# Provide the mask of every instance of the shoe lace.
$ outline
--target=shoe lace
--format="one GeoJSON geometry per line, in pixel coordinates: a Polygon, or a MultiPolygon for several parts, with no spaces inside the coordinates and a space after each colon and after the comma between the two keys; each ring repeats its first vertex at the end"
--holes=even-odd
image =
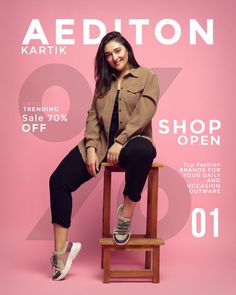
{"type": "Polygon", "coordinates": [[[130,221],[126,221],[126,220],[119,219],[115,230],[115,233],[119,235],[122,235],[126,234],[129,229],[130,223],[130,221]]]}
{"type": "Polygon", "coordinates": [[[56,268],[57,263],[57,259],[56,255],[53,255],[50,259],[50,261],[53,267],[54,265],[56,268]]]}
{"type": "Polygon", "coordinates": [[[53,267],[56,271],[57,270],[61,271],[64,267],[64,264],[62,260],[63,259],[58,259],[58,256],[57,255],[53,255],[50,260],[52,265],[52,269],[53,267]]]}

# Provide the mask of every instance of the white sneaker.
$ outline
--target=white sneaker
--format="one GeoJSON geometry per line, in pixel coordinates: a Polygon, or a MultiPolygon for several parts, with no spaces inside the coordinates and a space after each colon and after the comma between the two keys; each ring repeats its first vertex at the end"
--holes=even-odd
{"type": "Polygon", "coordinates": [[[61,280],[65,278],[65,277],[68,273],[71,267],[73,261],[77,256],[80,251],[81,247],[81,243],[78,243],[67,241],[63,250],[59,252],[60,251],[54,251],[52,256],[50,260],[52,265],[52,279],[55,280],[61,280]]]}
{"type": "Polygon", "coordinates": [[[125,218],[121,216],[118,220],[117,224],[113,232],[113,241],[118,245],[125,245],[129,240],[131,235],[130,226],[131,222],[131,219],[125,218]]]}

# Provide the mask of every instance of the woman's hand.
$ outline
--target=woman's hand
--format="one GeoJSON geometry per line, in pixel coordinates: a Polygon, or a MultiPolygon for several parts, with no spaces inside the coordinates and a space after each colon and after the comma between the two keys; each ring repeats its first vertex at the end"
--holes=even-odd
{"type": "Polygon", "coordinates": [[[119,155],[122,148],[122,145],[116,142],[110,147],[109,151],[108,149],[107,159],[108,163],[112,164],[113,165],[119,164],[118,163],[119,155]]]}
{"type": "Polygon", "coordinates": [[[96,175],[96,170],[98,173],[99,169],[99,163],[96,152],[94,147],[88,147],[87,150],[86,164],[87,170],[91,175],[95,177],[96,175]]]}

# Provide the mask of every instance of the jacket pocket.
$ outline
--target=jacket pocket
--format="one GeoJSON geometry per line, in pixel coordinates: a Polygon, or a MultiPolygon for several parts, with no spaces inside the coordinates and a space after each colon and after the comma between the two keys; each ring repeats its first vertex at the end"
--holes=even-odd
{"type": "Polygon", "coordinates": [[[133,107],[136,105],[140,98],[142,94],[144,87],[143,85],[134,85],[136,86],[131,86],[127,87],[127,90],[125,94],[125,101],[130,105],[133,107]]]}

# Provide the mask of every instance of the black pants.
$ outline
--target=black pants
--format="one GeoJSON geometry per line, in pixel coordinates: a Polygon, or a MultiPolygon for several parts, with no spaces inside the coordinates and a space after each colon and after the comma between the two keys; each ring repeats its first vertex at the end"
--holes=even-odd
{"type": "MultiPolygon", "coordinates": [[[[82,184],[94,177],[86,170],[86,165],[83,160],[81,154],[77,145],[76,145],[64,158],[52,174],[49,181],[50,193],[50,203],[51,207],[52,223],[59,224],[65,228],[69,228],[71,223],[72,201],[72,197],[71,193],[79,188],[81,184],[82,184]]],[[[145,138],[141,137],[136,137],[128,142],[125,147],[121,151],[119,157],[119,165],[125,169],[125,187],[123,192],[124,196],[128,196],[131,201],[138,202],[141,198],[141,193],[145,184],[147,176],[152,164],[152,162],[156,155],[156,152],[151,142],[145,138]]],[[[101,165],[100,164],[99,170],[100,172],[101,165]]]]}

